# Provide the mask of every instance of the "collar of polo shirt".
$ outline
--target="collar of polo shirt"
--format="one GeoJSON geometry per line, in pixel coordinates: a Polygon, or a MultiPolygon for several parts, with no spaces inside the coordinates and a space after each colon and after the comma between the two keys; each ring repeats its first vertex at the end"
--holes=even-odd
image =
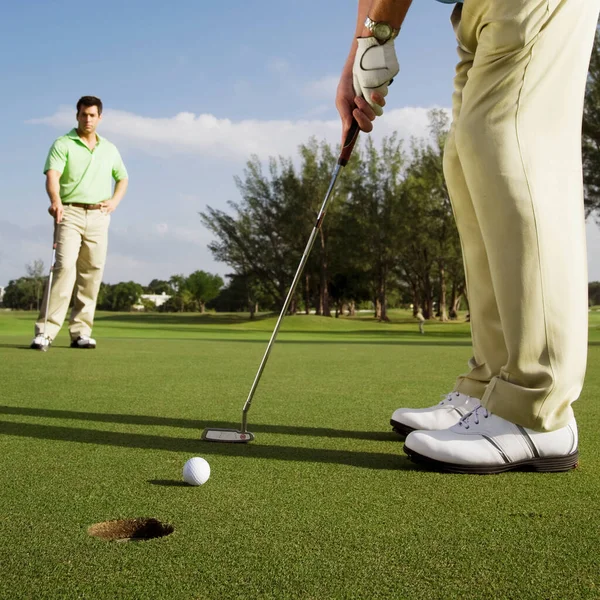
{"type": "MultiPolygon", "coordinates": [[[[77,132],[77,128],[74,128],[69,132],[67,134],[68,137],[75,140],[79,142],[85,146],[86,145],[81,138],[77,132]]],[[[96,135],[97,144],[99,144],[103,139],[96,131],[95,135],[96,135]]]]}

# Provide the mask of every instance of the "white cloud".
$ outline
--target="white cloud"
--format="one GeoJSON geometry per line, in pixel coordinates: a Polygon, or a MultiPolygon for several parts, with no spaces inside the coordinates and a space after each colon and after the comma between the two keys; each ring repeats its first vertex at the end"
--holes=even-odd
{"type": "MultiPolygon", "coordinates": [[[[299,145],[304,143],[312,136],[336,145],[340,140],[340,124],[338,119],[321,120],[317,118],[296,120],[268,120],[248,119],[236,121],[207,114],[196,115],[189,112],[183,112],[169,118],[153,118],[117,110],[106,110],[100,132],[118,143],[129,145],[149,154],[163,156],[178,154],[201,155],[236,161],[245,160],[253,153],[264,159],[270,156],[294,156],[299,145]]],[[[376,122],[373,136],[376,142],[384,136],[396,131],[401,138],[426,137],[428,132],[427,108],[415,107],[387,110],[384,116],[376,122]]],[[[29,120],[29,124],[44,124],[63,130],[73,125],[73,108],[62,106],[51,116],[29,120]]]]}

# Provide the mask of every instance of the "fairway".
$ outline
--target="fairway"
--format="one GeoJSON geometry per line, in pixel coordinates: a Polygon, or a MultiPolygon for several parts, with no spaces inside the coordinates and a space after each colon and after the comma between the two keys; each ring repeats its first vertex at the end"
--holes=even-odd
{"type": "Polygon", "coordinates": [[[470,331],[467,323],[426,323],[424,336],[407,312],[391,312],[392,323],[379,324],[369,315],[346,320],[299,315],[285,319],[249,413],[249,428],[257,437],[252,444],[214,444],[198,440],[205,426],[238,428],[244,403],[276,320],[269,315],[250,322],[246,315],[98,314],[94,331],[99,347],[93,351],[70,350],[65,327],[48,353],[25,350],[33,334],[33,313],[0,312],[0,599],[83,598],[87,599],[422,598],[600,598],[600,312],[591,312],[587,385],[575,408],[580,434],[580,467],[573,472],[558,474],[511,473],[492,476],[439,475],[418,469],[404,456],[401,439],[390,431],[389,416],[399,406],[430,406],[452,387],[456,375],[465,371],[470,352],[470,331]],[[175,527],[168,537],[133,543],[108,542],[88,536],[87,527],[105,520],[154,517],[175,527]],[[195,455],[210,462],[211,478],[200,488],[182,483],[182,465],[195,455]]]}

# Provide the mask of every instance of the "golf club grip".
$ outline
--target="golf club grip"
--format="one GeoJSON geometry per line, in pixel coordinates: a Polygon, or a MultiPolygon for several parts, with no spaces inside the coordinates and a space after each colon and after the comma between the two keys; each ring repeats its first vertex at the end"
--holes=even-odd
{"type": "Polygon", "coordinates": [[[353,118],[352,123],[348,132],[345,139],[338,161],[338,165],[344,166],[348,163],[355,144],[357,140],[360,129],[356,119],[353,118]]]}

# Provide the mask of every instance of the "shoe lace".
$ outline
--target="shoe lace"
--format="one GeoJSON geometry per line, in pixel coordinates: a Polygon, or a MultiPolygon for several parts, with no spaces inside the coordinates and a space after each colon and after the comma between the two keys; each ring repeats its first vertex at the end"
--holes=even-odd
{"type": "Polygon", "coordinates": [[[458,425],[465,428],[465,429],[469,429],[471,424],[476,424],[477,426],[480,422],[480,418],[482,417],[486,419],[492,414],[485,408],[481,405],[479,405],[474,409],[468,413],[459,421],[458,425]]]}
{"type": "Polygon", "coordinates": [[[441,396],[443,400],[438,404],[443,405],[447,402],[452,402],[456,397],[460,396],[460,392],[451,392],[449,393],[441,396]]]}

